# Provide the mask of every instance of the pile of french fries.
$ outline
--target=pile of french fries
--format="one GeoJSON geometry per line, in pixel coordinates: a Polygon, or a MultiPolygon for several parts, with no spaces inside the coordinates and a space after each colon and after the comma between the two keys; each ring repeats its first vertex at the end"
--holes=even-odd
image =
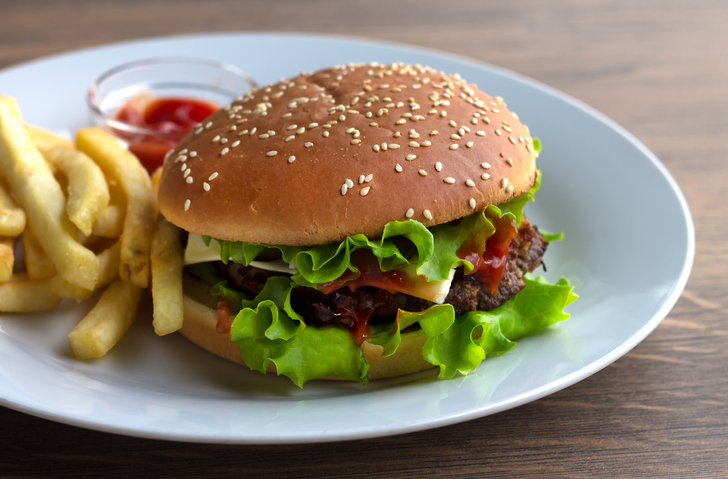
{"type": "Polygon", "coordinates": [[[120,340],[136,318],[143,290],[150,285],[150,268],[153,274],[154,324],[156,333],[162,335],[177,331],[182,325],[182,251],[178,230],[157,213],[152,181],[138,159],[108,133],[98,128],[79,129],[74,143],[47,131],[24,124],[17,102],[13,98],[0,95],[0,312],[33,313],[52,311],[65,299],[80,301],[89,299],[97,291],[104,289],[97,303],[69,334],[71,345],[78,360],[103,356],[120,340]],[[16,254],[23,259],[16,262],[16,254]]]}

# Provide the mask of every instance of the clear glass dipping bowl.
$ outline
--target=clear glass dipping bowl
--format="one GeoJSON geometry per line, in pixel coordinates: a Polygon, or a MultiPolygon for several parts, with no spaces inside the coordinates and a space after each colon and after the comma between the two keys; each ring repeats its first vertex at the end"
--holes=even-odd
{"type": "Polygon", "coordinates": [[[151,173],[160,164],[165,154],[183,138],[186,132],[172,131],[161,131],[118,120],[116,116],[121,108],[131,101],[142,102],[154,99],[181,98],[199,100],[221,108],[236,98],[258,85],[248,74],[233,65],[209,60],[186,58],[150,58],[120,65],[104,73],[93,82],[88,90],[87,101],[93,123],[103,128],[125,142],[132,152],[136,154],[151,173]]]}

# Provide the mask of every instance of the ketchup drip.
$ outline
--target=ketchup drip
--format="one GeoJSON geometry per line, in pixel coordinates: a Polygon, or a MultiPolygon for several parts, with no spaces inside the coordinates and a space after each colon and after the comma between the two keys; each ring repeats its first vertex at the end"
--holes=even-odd
{"type": "Polygon", "coordinates": [[[414,282],[407,277],[403,272],[395,270],[384,272],[381,271],[377,260],[373,253],[368,250],[358,250],[352,253],[350,261],[353,266],[359,271],[357,272],[348,270],[338,278],[333,281],[319,285],[317,289],[326,295],[347,285],[351,291],[355,291],[359,286],[371,286],[386,290],[393,294],[400,291],[409,289],[414,287],[414,282]]]}
{"type": "Polygon", "coordinates": [[[233,320],[230,313],[231,313],[232,307],[228,301],[221,301],[217,303],[216,315],[217,319],[216,328],[216,332],[219,334],[229,334],[233,320]]]}
{"type": "Polygon", "coordinates": [[[495,227],[495,231],[485,242],[485,251],[481,254],[482,247],[471,242],[465,242],[457,252],[457,256],[470,262],[475,268],[468,274],[473,274],[480,283],[489,287],[491,294],[495,294],[498,290],[498,286],[503,277],[511,240],[518,236],[518,231],[513,220],[507,217],[498,218],[487,215],[495,227]]]}
{"type": "Polygon", "coordinates": [[[328,298],[334,305],[332,311],[335,319],[347,329],[352,335],[358,347],[369,337],[369,322],[379,311],[391,308],[392,300],[383,290],[365,288],[367,290],[355,293],[351,290],[343,289],[336,291],[328,298]]]}

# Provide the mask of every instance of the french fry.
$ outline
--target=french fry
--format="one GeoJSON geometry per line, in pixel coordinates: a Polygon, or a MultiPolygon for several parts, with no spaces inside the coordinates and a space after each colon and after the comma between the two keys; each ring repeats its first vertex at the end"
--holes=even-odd
{"type": "Polygon", "coordinates": [[[35,280],[29,279],[24,273],[19,273],[14,276],[13,281],[6,283],[0,285],[0,312],[32,313],[52,311],[57,308],[61,300],[53,294],[49,280],[35,280]]]}
{"type": "Polygon", "coordinates": [[[72,147],[62,146],[56,146],[43,153],[46,160],[63,174],[67,180],[67,187],[68,197],[66,205],[66,210],[70,220],[87,236],[92,235],[92,228],[100,212],[109,204],[110,194],[103,172],[99,166],[85,154],[76,150],[72,147]]]}
{"type": "Polygon", "coordinates": [[[183,252],[179,236],[180,232],[178,228],[169,222],[160,214],[158,217],[157,226],[152,244],[151,259],[153,311],[153,324],[156,334],[161,336],[177,331],[183,326],[182,256],[183,252]]]}
{"type": "Polygon", "coordinates": [[[97,219],[93,226],[93,235],[109,238],[115,238],[120,237],[123,231],[124,220],[126,215],[126,197],[119,187],[114,184],[109,184],[110,198],[109,204],[102,210],[101,210],[97,219]]]}
{"type": "MultiPolygon", "coordinates": [[[[100,266],[99,279],[95,289],[99,289],[109,284],[118,277],[120,261],[120,252],[121,246],[119,240],[113,245],[101,252],[98,256],[100,266]]],[[[56,276],[51,282],[53,292],[58,296],[65,299],[71,299],[79,301],[86,299],[93,295],[94,290],[85,289],[67,282],[61,276],[56,276]]]]}
{"type": "Polygon", "coordinates": [[[141,289],[126,281],[119,278],[108,287],[95,306],[86,316],[71,332],[68,336],[77,359],[89,359],[103,356],[120,340],[136,318],[141,293],[141,289]]]}
{"type": "Polygon", "coordinates": [[[15,258],[14,253],[14,247],[16,238],[6,237],[0,237],[0,283],[4,283],[10,281],[13,273],[14,262],[15,258]]]}
{"type": "Polygon", "coordinates": [[[87,128],[79,130],[76,141],[77,148],[90,156],[108,175],[119,183],[127,198],[127,208],[122,235],[120,277],[139,287],[147,287],[149,280],[149,256],[151,248],[151,241],[154,228],[156,209],[149,176],[137,158],[120,144],[113,136],[98,128],[87,128]]]}
{"type": "Polygon", "coordinates": [[[17,206],[6,190],[5,186],[0,183],[0,236],[8,236],[12,237],[19,236],[25,228],[26,224],[26,215],[24,211],[17,206]]]}
{"type": "Polygon", "coordinates": [[[38,150],[44,155],[48,151],[56,147],[61,146],[73,148],[73,141],[61,137],[51,132],[32,125],[26,125],[26,129],[31,140],[38,150]]]}
{"type": "Polygon", "coordinates": [[[43,249],[40,243],[31,228],[27,227],[22,236],[22,241],[26,271],[30,279],[48,279],[56,276],[56,270],[51,260],[43,249]]]}
{"type": "Polygon", "coordinates": [[[0,162],[11,190],[20,205],[26,212],[27,219],[43,248],[48,254],[57,270],[66,281],[91,290],[98,280],[99,268],[98,260],[95,255],[76,240],[76,228],[67,217],[65,210],[65,198],[60,186],[54,177],[47,163],[32,143],[22,122],[17,114],[17,103],[10,97],[0,96],[0,162]]]}

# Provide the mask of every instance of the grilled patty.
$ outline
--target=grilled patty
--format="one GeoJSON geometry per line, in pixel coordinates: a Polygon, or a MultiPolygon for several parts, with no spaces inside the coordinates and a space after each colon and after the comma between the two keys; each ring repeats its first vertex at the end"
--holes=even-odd
{"type": "MultiPolygon", "coordinates": [[[[398,309],[414,312],[422,311],[432,306],[432,302],[401,293],[392,294],[376,287],[359,287],[354,292],[345,287],[326,295],[312,288],[301,288],[293,289],[291,296],[291,304],[294,310],[303,316],[308,324],[323,326],[336,321],[348,328],[354,328],[357,321],[364,319],[371,324],[392,321],[395,317],[398,309]]],[[[453,305],[457,315],[469,311],[492,309],[502,304],[525,287],[522,276],[541,265],[541,259],[547,248],[547,243],[537,229],[524,218],[518,230],[518,235],[510,242],[508,256],[503,276],[495,293],[491,293],[490,286],[480,283],[474,275],[465,275],[462,267],[457,268],[450,290],[444,302],[453,305]]],[[[283,274],[231,262],[227,264],[216,262],[218,269],[230,279],[240,291],[255,295],[261,292],[269,277],[283,274]]]]}

